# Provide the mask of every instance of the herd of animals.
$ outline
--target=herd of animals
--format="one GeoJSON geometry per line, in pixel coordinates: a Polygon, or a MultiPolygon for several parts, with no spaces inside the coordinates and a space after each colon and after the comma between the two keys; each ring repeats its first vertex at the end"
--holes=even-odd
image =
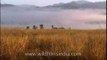
{"type": "MultiPolygon", "coordinates": [[[[54,29],[66,29],[63,27],[54,27],[54,25],[52,25],[51,28],[54,29]]],[[[40,24],[40,29],[44,29],[44,25],[42,24],[40,24]]],[[[34,25],[33,24],[33,29],[38,29],[38,27],[34,25]]],[[[30,29],[29,25],[28,27],[27,25],[26,29],[30,29]]]]}

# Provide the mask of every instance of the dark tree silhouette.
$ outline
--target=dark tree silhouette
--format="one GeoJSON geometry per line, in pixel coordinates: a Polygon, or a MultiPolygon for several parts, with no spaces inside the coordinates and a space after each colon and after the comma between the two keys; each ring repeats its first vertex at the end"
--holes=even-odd
{"type": "Polygon", "coordinates": [[[52,29],[59,29],[56,27],[53,26],[55,25],[52,25],[52,29]]]}
{"type": "Polygon", "coordinates": [[[30,27],[28,26],[26,26],[26,29],[30,29],[30,27]]]}
{"type": "Polygon", "coordinates": [[[53,30],[54,28],[53,24],[52,26],[51,26],[53,30]]]}
{"type": "Polygon", "coordinates": [[[34,25],[33,24],[33,29],[37,29],[38,28],[34,25]]]}
{"type": "Polygon", "coordinates": [[[44,29],[43,24],[40,24],[40,29],[44,29]]]}

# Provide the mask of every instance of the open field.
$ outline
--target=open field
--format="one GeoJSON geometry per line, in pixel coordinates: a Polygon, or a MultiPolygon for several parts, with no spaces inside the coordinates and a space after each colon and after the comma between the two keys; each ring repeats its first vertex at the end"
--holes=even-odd
{"type": "Polygon", "coordinates": [[[1,35],[0,48],[2,60],[106,60],[106,30],[67,30],[61,29],[63,30],[59,29],[55,30],[55,29],[50,30],[48,29],[44,30],[40,29],[36,30],[30,29],[26,30],[28,29],[9,29],[3,28],[5,29],[1,29],[1,35]],[[39,53],[44,52],[42,51],[46,52],[61,53],[65,52],[66,53],[80,53],[80,55],[74,56],[34,56],[31,54],[31,56],[27,56],[26,53],[39,53]]]}

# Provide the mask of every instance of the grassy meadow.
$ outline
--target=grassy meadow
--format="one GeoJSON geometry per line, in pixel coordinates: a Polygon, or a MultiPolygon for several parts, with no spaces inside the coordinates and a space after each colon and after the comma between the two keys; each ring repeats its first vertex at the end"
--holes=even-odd
{"type": "Polygon", "coordinates": [[[106,30],[75,30],[58,29],[39,29],[35,30],[31,29],[18,29],[10,28],[12,29],[6,28],[1,28],[1,38],[0,45],[1,43],[0,47],[1,53],[0,51],[1,60],[106,60],[106,30]],[[26,53],[39,53],[44,52],[42,51],[46,52],[61,53],[65,52],[66,53],[81,53],[81,55],[73,56],[34,56],[31,54],[31,56],[27,56],[26,53]]]}

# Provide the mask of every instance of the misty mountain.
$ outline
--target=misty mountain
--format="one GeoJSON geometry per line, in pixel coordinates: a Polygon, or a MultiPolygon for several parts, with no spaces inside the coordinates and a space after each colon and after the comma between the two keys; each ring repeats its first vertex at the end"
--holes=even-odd
{"type": "Polygon", "coordinates": [[[28,9],[28,10],[37,8],[41,9],[48,8],[46,9],[51,8],[55,8],[68,9],[91,9],[89,8],[94,9],[106,9],[106,2],[95,2],[81,1],[71,1],[73,2],[66,3],[62,3],[51,5],[46,6],[42,7],[31,5],[19,5],[5,4],[1,4],[1,7],[7,7],[5,8],[10,7],[16,7],[21,9],[25,8],[23,9],[28,9]]]}
{"type": "Polygon", "coordinates": [[[51,8],[56,8],[69,9],[85,9],[89,8],[96,9],[106,9],[106,2],[95,2],[81,1],[72,1],[74,2],[66,3],[61,3],[48,6],[46,7],[51,8]]]}
{"type": "Polygon", "coordinates": [[[3,10],[7,10],[8,12],[8,10],[12,11],[16,11],[20,10],[18,11],[23,10],[23,11],[26,10],[35,10],[40,7],[32,5],[19,5],[7,4],[1,4],[1,9],[3,10]]]}
{"type": "Polygon", "coordinates": [[[16,5],[8,4],[0,4],[1,7],[12,7],[16,5]]]}

